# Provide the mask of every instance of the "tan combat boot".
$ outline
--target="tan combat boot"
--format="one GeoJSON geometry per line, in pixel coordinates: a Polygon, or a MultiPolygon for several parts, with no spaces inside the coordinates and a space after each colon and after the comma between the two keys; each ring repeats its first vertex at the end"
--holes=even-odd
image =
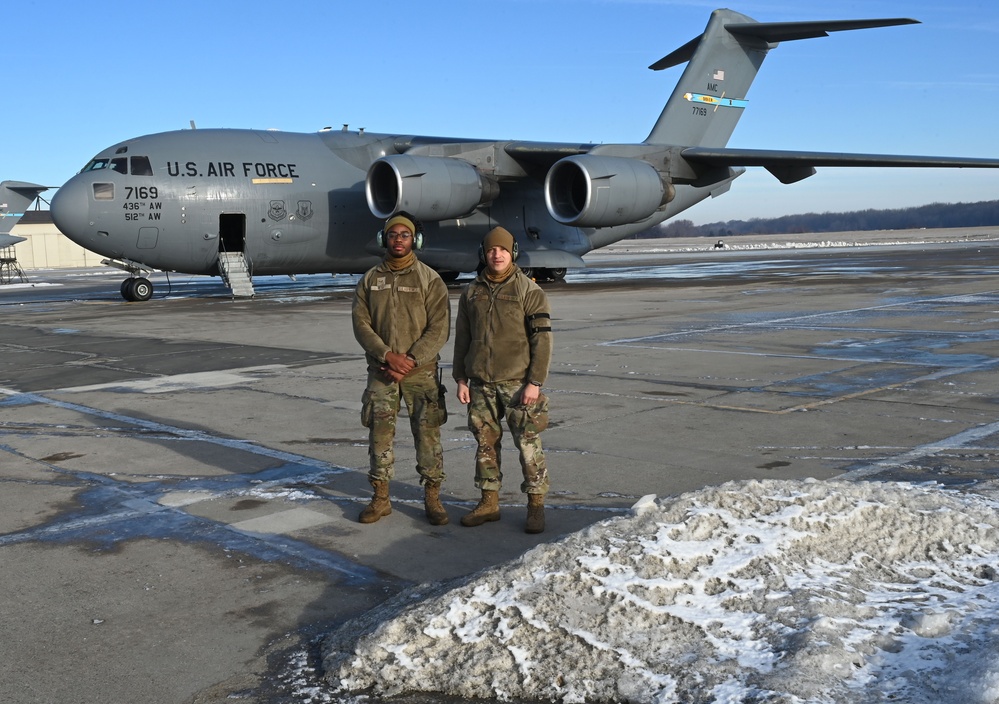
{"type": "Polygon", "coordinates": [[[461,525],[469,527],[478,526],[486,522],[496,521],[500,520],[500,512],[498,502],[498,491],[488,490],[482,490],[482,496],[476,507],[470,512],[461,518],[461,525]]]}
{"type": "Polygon", "coordinates": [[[425,486],[425,512],[430,524],[436,526],[449,524],[449,518],[439,498],[441,484],[439,483],[427,483],[425,486]]]}
{"type": "Polygon", "coordinates": [[[385,480],[371,482],[374,489],[373,497],[370,503],[361,513],[359,517],[359,522],[365,524],[377,522],[382,517],[389,515],[392,511],[389,499],[389,482],[385,480]]]}
{"type": "Polygon", "coordinates": [[[528,495],[528,505],[525,532],[531,534],[539,533],[543,532],[545,527],[544,508],[544,495],[532,493],[528,495]]]}

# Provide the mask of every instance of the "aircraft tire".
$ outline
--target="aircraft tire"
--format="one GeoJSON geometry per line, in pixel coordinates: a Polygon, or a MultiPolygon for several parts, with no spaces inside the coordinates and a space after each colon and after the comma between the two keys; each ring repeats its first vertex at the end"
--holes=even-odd
{"type": "Polygon", "coordinates": [[[550,279],[554,282],[561,282],[565,279],[567,272],[567,268],[554,268],[548,270],[548,274],[550,279]]]}
{"type": "Polygon", "coordinates": [[[127,278],[121,283],[120,291],[122,298],[129,302],[134,301],[133,283],[135,279],[131,278],[127,278]]]}
{"type": "Polygon", "coordinates": [[[131,288],[132,300],[137,301],[147,301],[152,297],[153,291],[153,286],[149,280],[143,277],[132,279],[133,282],[131,288]]]}

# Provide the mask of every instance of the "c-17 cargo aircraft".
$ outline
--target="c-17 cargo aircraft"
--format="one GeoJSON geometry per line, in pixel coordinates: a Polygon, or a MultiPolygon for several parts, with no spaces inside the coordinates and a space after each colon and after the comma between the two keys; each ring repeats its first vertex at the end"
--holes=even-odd
{"type": "Polygon", "coordinates": [[[785,185],[814,175],[816,166],[881,167],[999,167],[999,159],[985,159],[733,149],[725,147],[747,105],[746,95],[766,55],[781,42],[827,36],[831,32],[918,23],[910,18],[762,23],[728,9],[713,11],[704,33],[650,66],[654,71],[688,63],[647,139],[633,144],[584,144],[460,139],[325,129],[311,134],[241,129],[192,129],[137,137],[104,149],[58,191],[51,203],[52,218],[66,236],[132,275],[120,287],[125,300],[148,300],[154,289],[144,274],[153,270],[221,276],[237,295],[253,295],[251,275],[363,272],[382,258],[376,235],[384,218],[403,210],[423,223],[425,244],[418,257],[450,280],[477,267],[479,242],[491,227],[502,225],[518,239],[519,265],[543,279],[561,279],[568,268],[585,266],[582,255],[665,221],[706,198],[723,194],[748,166],[763,166],[785,185]]]}

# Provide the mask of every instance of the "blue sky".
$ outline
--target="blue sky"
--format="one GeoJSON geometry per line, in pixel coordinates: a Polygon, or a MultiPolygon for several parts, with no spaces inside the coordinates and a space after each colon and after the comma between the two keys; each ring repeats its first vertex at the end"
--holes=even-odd
{"type": "MultiPolygon", "coordinates": [[[[654,72],[646,67],[701,32],[717,3],[694,0],[554,0],[302,2],[218,1],[55,3],[50,0],[23,0],[3,6],[6,101],[0,124],[0,177],[59,186],[104,147],[132,136],[190,127],[269,128],[308,132],[345,123],[374,132],[573,142],[635,142],[645,139],[683,68],[654,72]]],[[[760,21],[912,17],[923,24],[834,34],[826,38],[783,43],[769,55],[748,96],[749,104],[729,144],[734,147],[934,155],[999,157],[999,132],[996,128],[999,74],[994,46],[999,39],[999,6],[991,0],[950,2],[871,0],[807,4],[789,0],[728,4],[760,21]]],[[[789,214],[999,199],[999,170],[821,169],[818,175],[788,187],[755,167],[736,181],[730,193],[694,207],[683,215],[698,223],[789,214]]]]}

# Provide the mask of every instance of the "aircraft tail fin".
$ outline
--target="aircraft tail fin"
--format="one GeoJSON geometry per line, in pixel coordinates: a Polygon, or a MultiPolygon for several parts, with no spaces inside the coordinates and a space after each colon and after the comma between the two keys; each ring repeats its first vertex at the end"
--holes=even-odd
{"type": "Polygon", "coordinates": [[[769,50],[777,46],[778,42],[827,36],[829,32],[917,23],[916,20],[900,18],[887,19],[762,23],[734,11],[722,9],[713,12],[704,33],[649,67],[655,71],[689,62],[659,118],[645,143],[716,147],[725,146],[747,104],[746,95],[769,50]]]}
{"type": "Polygon", "coordinates": [[[8,234],[18,222],[26,209],[31,205],[40,193],[49,189],[47,187],[31,183],[16,181],[2,181],[0,185],[0,234],[8,234]]]}

